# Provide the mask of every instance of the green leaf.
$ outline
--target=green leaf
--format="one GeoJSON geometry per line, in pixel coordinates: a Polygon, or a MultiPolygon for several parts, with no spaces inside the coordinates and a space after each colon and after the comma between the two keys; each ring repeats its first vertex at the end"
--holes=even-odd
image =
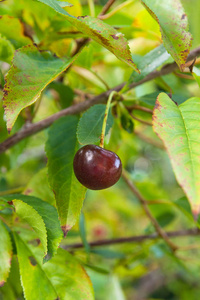
{"type": "Polygon", "coordinates": [[[157,99],[153,115],[153,126],[154,130],[164,143],[169,155],[177,180],[186,194],[193,208],[193,213],[198,213],[200,209],[200,191],[199,187],[200,183],[200,159],[199,161],[200,153],[200,146],[199,148],[200,140],[199,126],[200,118],[200,99],[196,97],[190,98],[179,106],[178,106],[165,94],[161,92],[157,99]]]}
{"type": "Polygon", "coordinates": [[[62,228],[65,235],[70,230],[75,223],[79,217],[86,190],[78,181],[75,176],[73,170],[73,159],[77,149],[76,130],[78,122],[78,118],[75,116],[68,116],[60,119],[53,124],[50,128],[48,135],[48,139],[46,143],[46,151],[48,159],[48,176],[50,185],[55,195],[57,206],[62,228]]]}
{"type": "Polygon", "coordinates": [[[16,213],[30,225],[35,230],[39,237],[43,246],[46,255],[43,261],[46,261],[52,257],[56,252],[61,240],[63,235],[60,227],[60,223],[58,219],[58,216],[56,208],[48,203],[38,198],[31,196],[29,196],[18,194],[14,195],[10,195],[3,198],[9,201],[13,201],[16,209],[16,213]]]}
{"type": "Polygon", "coordinates": [[[200,71],[197,67],[193,67],[193,71],[192,74],[195,79],[197,82],[200,88],[200,71]]]}
{"type": "Polygon", "coordinates": [[[17,249],[18,260],[20,269],[20,274],[22,286],[24,291],[24,295],[26,300],[45,300],[43,299],[53,300],[57,299],[58,295],[46,274],[43,270],[39,262],[33,253],[29,249],[22,239],[16,234],[14,234],[15,241],[17,249]]]}
{"type": "Polygon", "coordinates": [[[94,298],[92,286],[89,278],[85,271],[75,258],[63,249],[59,249],[57,255],[44,265],[41,265],[40,261],[39,252],[37,255],[30,250],[18,234],[14,234],[17,248],[18,259],[19,263],[21,280],[26,300],[42,300],[46,299],[51,300],[59,299],[64,300],[80,300],[84,299],[89,300],[93,300],[94,298]]]}
{"type": "Polygon", "coordinates": [[[53,205],[55,204],[55,200],[53,192],[50,188],[49,186],[47,172],[48,174],[48,171],[46,167],[42,169],[39,172],[34,175],[28,183],[24,191],[23,190],[23,194],[31,196],[34,196],[44,200],[44,201],[49,203],[49,204],[53,205]]]}
{"type": "Polygon", "coordinates": [[[189,203],[187,198],[185,197],[183,197],[179,199],[174,202],[174,205],[189,219],[193,224],[194,222],[194,218],[191,210],[190,203],[189,203]]]}
{"type": "Polygon", "coordinates": [[[86,226],[85,222],[85,218],[83,213],[81,213],[79,222],[79,226],[80,236],[84,246],[86,252],[89,253],[90,251],[90,246],[87,240],[86,226]]]}
{"type": "Polygon", "coordinates": [[[19,19],[6,15],[4,15],[0,17],[0,34],[4,37],[11,42],[15,49],[16,49],[29,44],[32,44],[32,40],[28,37],[24,35],[24,29],[23,25],[20,21],[19,19]]]}
{"type": "Polygon", "coordinates": [[[94,300],[94,295],[92,285],[89,277],[81,265],[77,261],[73,256],[66,251],[62,249],[58,249],[58,254],[50,261],[43,266],[44,270],[57,291],[60,299],[65,300],[84,300],[82,299],[90,300],[94,300]]]}
{"type": "Polygon", "coordinates": [[[1,68],[0,71],[0,83],[1,87],[4,87],[5,82],[3,74],[1,68]]]}
{"type": "Polygon", "coordinates": [[[138,69],[140,70],[140,74],[133,72],[130,77],[129,80],[128,84],[130,84],[133,82],[137,82],[143,79],[147,75],[163,64],[170,56],[167,52],[165,48],[162,44],[148,53],[143,57],[140,58],[138,65],[138,69]]]}
{"type": "Polygon", "coordinates": [[[74,26],[79,30],[113,53],[116,57],[127,64],[135,70],[138,71],[137,67],[132,60],[130,49],[127,41],[123,34],[119,32],[111,26],[105,23],[99,19],[88,16],[81,16],[77,18],[69,14],[63,9],[59,5],[56,0],[37,0],[49,6],[59,13],[65,15],[65,18],[74,26]]]}
{"type": "MultiPolygon", "coordinates": [[[[105,114],[106,105],[100,104],[99,104],[90,108],[84,113],[80,119],[78,126],[77,132],[77,136],[79,143],[83,145],[90,144],[94,144],[100,141],[101,134],[104,116],[105,114]]],[[[108,134],[109,131],[113,124],[113,117],[110,110],[109,110],[106,128],[106,133],[104,134],[108,134]]]]}
{"type": "Polygon", "coordinates": [[[35,209],[31,206],[27,204],[20,200],[12,200],[13,203],[15,207],[17,215],[19,216],[25,221],[34,229],[38,236],[42,244],[44,250],[45,256],[47,253],[47,233],[46,229],[45,224],[42,218],[35,209]]]}
{"type": "Polygon", "coordinates": [[[181,3],[179,0],[170,0],[166,1],[152,0],[142,0],[142,2],[152,16],[158,23],[160,25],[160,29],[162,36],[164,45],[167,50],[174,59],[181,69],[185,63],[190,50],[191,44],[191,39],[192,41],[191,35],[188,31],[188,20],[181,3]]]}
{"type": "Polygon", "coordinates": [[[11,63],[13,56],[15,50],[11,42],[8,40],[0,36],[0,61],[7,62],[7,63],[11,63]]]}
{"type": "Polygon", "coordinates": [[[59,103],[61,107],[61,109],[63,109],[70,106],[72,104],[74,97],[74,93],[72,89],[68,86],[63,84],[64,83],[58,82],[52,82],[49,86],[50,89],[54,89],[59,95],[59,103]]]}
{"type": "Polygon", "coordinates": [[[14,57],[12,66],[6,77],[6,84],[4,88],[4,103],[5,113],[7,121],[7,128],[10,132],[15,122],[17,117],[22,109],[36,102],[36,100],[40,97],[41,93],[50,82],[52,81],[67,68],[72,64],[76,57],[69,59],[60,59],[55,57],[48,52],[44,51],[39,51],[35,45],[30,45],[22,48],[16,51],[14,57]]]}
{"type": "Polygon", "coordinates": [[[57,1],[58,4],[62,7],[68,7],[66,6],[70,7],[74,5],[70,3],[65,1],[57,1]]]}
{"type": "Polygon", "coordinates": [[[5,282],[8,276],[10,270],[12,255],[12,246],[10,237],[8,232],[2,221],[0,219],[0,286],[4,285],[5,282]]]}

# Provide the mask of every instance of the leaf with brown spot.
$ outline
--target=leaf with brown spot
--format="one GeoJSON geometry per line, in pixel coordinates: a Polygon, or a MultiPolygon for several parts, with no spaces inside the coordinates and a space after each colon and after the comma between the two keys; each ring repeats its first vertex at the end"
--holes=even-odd
{"type": "Polygon", "coordinates": [[[53,300],[58,299],[67,300],[71,299],[78,300],[94,300],[94,294],[91,281],[86,272],[77,260],[68,252],[62,249],[58,249],[57,255],[45,264],[42,264],[42,253],[38,247],[36,252],[34,247],[29,245],[23,240],[21,236],[14,232],[14,237],[17,249],[17,253],[20,271],[20,275],[25,297],[26,300],[46,300],[44,299],[53,300]]]}
{"type": "Polygon", "coordinates": [[[38,236],[40,240],[43,247],[45,257],[44,258],[45,263],[49,259],[56,254],[57,250],[63,236],[62,231],[60,227],[60,223],[58,219],[58,214],[56,208],[48,203],[36,197],[19,194],[15,194],[13,195],[8,195],[1,198],[8,203],[10,200],[14,200],[12,202],[15,207],[17,215],[21,217],[25,221],[34,229],[38,236]]]}
{"type": "Polygon", "coordinates": [[[21,110],[37,101],[45,87],[57,77],[66,69],[73,63],[77,56],[70,59],[60,59],[45,51],[40,52],[35,45],[29,45],[24,47],[23,47],[16,51],[14,56],[13,63],[5,79],[6,83],[4,89],[4,96],[3,100],[6,118],[7,120],[7,128],[9,132],[10,132],[21,110]]]}
{"type": "Polygon", "coordinates": [[[0,286],[3,286],[9,274],[11,264],[12,254],[12,246],[9,234],[6,228],[1,220],[0,221],[0,286]]]}
{"type": "Polygon", "coordinates": [[[141,1],[152,16],[156,20],[160,26],[160,30],[162,35],[164,45],[166,49],[174,59],[181,69],[182,69],[185,63],[191,47],[191,43],[192,39],[190,32],[188,32],[188,20],[181,3],[179,0],[170,0],[166,1],[154,0],[141,0],[141,1]]]}
{"type": "Polygon", "coordinates": [[[119,32],[111,26],[107,24],[101,20],[93,17],[87,16],[80,16],[76,18],[68,13],[58,5],[57,1],[53,0],[36,0],[43,3],[49,6],[59,13],[64,15],[67,20],[68,21],[79,30],[113,53],[116,57],[127,64],[131,67],[136,71],[139,72],[138,68],[133,61],[127,39],[125,38],[123,34],[119,32]]]}
{"type": "Polygon", "coordinates": [[[194,214],[200,213],[200,98],[194,97],[189,99],[180,105],[178,107],[166,93],[160,93],[157,99],[153,115],[153,129],[162,140],[168,152],[177,181],[183,189],[188,198],[193,209],[194,214]]]}

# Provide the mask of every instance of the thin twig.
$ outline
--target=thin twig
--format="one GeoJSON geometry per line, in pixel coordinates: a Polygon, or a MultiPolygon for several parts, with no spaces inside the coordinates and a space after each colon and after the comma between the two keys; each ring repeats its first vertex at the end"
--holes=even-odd
{"type": "MultiPolygon", "coordinates": [[[[19,131],[10,137],[0,144],[0,153],[4,152],[25,138],[34,134],[48,127],[55,121],[61,117],[74,114],[77,114],[87,109],[93,105],[101,103],[105,103],[109,96],[112,91],[114,90],[118,92],[124,87],[126,83],[123,83],[107,91],[100,94],[100,95],[96,96],[89,100],[69,107],[65,109],[60,111],[53,115],[39,122],[32,124],[28,126],[25,126],[19,131]]],[[[179,67],[177,65],[176,62],[166,65],[158,71],[156,70],[148,74],[146,77],[139,81],[131,84],[128,88],[131,89],[144,83],[154,79],[161,76],[166,75],[172,72],[179,67]]],[[[191,60],[200,54],[200,47],[193,49],[187,58],[191,60]]]]}
{"type": "Polygon", "coordinates": [[[129,112],[130,116],[135,120],[143,124],[150,126],[152,126],[152,123],[141,119],[133,115],[133,113],[129,112]]]}
{"type": "MultiPolygon", "coordinates": [[[[138,243],[143,242],[147,240],[153,240],[161,238],[159,234],[157,233],[151,233],[153,234],[145,235],[133,236],[129,237],[125,237],[113,239],[98,240],[98,241],[89,242],[89,245],[92,247],[106,246],[119,244],[130,243],[138,243]]],[[[181,237],[190,236],[199,236],[200,234],[200,230],[197,228],[192,228],[190,229],[175,231],[165,232],[166,236],[169,238],[181,237]]],[[[75,244],[71,244],[62,246],[63,249],[78,248],[82,248],[85,246],[81,243],[73,243],[75,244]]]]}
{"type": "Polygon", "coordinates": [[[116,0],[108,0],[108,1],[104,6],[102,10],[98,16],[98,17],[102,16],[107,13],[107,12],[112,5],[115,1],[116,0]]]}
{"type": "Polygon", "coordinates": [[[126,106],[126,108],[128,111],[137,110],[143,111],[148,113],[153,114],[153,110],[149,109],[149,108],[138,105],[135,104],[135,105],[126,106]]]}
{"type": "Polygon", "coordinates": [[[120,4],[116,7],[110,12],[107,14],[104,13],[103,15],[99,15],[99,18],[103,20],[106,19],[110,18],[112,16],[118,12],[119,11],[120,11],[125,7],[129,5],[134,1],[132,0],[128,0],[120,4]]]}
{"type": "Polygon", "coordinates": [[[174,72],[175,76],[186,79],[191,80],[195,80],[193,76],[189,75],[176,72],[174,72]]]}
{"type": "Polygon", "coordinates": [[[153,216],[151,213],[151,212],[148,207],[147,202],[143,197],[139,191],[128,177],[125,171],[123,169],[122,176],[123,178],[126,183],[129,187],[133,193],[137,198],[140,202],[146,214],[150,220],[156,231],[160,237],[162,237],[174,253],[177,249],[179,248],[172,242],[171,241],[164,230],[162,229],[157,221],[153,216]]]}

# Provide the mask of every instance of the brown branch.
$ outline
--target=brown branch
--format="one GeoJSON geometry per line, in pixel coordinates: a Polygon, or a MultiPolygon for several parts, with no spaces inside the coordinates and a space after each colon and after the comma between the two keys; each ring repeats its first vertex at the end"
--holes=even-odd
{"type": "Polygon", "coordinates": [[[133,105],[129,106],[126,106],[126,108],[128,111],[137,110],[138,110],[152,114],[153,114],[153,110],[149,109],[149,108],[138,105],[133,105]]]}
{"type": "Polygon", "coordinates": [[[150,126],[152,126],[152,123],[141,119],[133,115],[133,113],[129,112],[130,116],[135,120],[143,124],[150,126]]]}
{"type": "Polygon", "coordinates": [[[98,16],[98,17],[102,16],[107,13],[107,12],[112,5],[115,1],[116,0],[108,0],[108,1],[104,6],[102,10],[98,16]]]}
{"type": "MultiPolygon", "coordinates": [[[[90,247],[94,247],[105,246],[120,244],[129,243],[139,243],[143,242],[147,240],[153,240],[161,238],[159,234],[157,233],[151,233],[153,234],[145,235],[126,237],[124,237],[113,239],[98,240],[98,241],[89,242],[90,247]]],[[[197,228],[193,228],[189,229],[176,231],[165,232],[166,236],[169,238],[181,237],[192,236],[199,236],[200,234],[200,230],[197,228]]],[[[66,245],[62,246],[63,249],[78,248],[82,248],[85,246],[81,243],[73,243],[75,244],[66,245]]]]}
{"type": "MultiPolygon", "coordinates": [[[[95,97],[90,100],[75,105],[60,111],[57,113],[39,122],[32,124],[28,126],[24,126],[22,129],[12,136],[10,137],[0,144],[0,153],[4,152],[8,149],[16,144],[23,139],[32,135],[50,126],[53,122],[61,117],[73,114],[77,114],[87,109],[91,106],[100,103],[104,103],[108,99],[109,95],[113,90],[120,91],[124,87],[126,83],[123,83],[95,97]]],[[[172,72],[179,67],[177,65],[175,62],[170,64],[165,65],[162,69],[158,71],[156,70],[147,75],[147,76],[138,82],[132,83],[128,88],[131,89],[144,83],[154,79],[161,76],[168,74],[172,72]]],[[[200,55],[200,46],[191,52],[188,57],[190,60],[194,58],[198,55],[200,55]]]]}
{"type": "Polygon", "coordinates": [[[162,237],[174,253],[177,249],[179,248],[173,243],[171,241],[164,230],[162,229],[157,221],[153,216],[151,213],[151,212],[148,207],[147,202],[133,183],[128,177],[125,171],[123,169],[122,176],[123,178],[126,183],[129,187],[130,189],[140,202],[147,216],[150,220],[156,231],[160,237],[162,237]]]}

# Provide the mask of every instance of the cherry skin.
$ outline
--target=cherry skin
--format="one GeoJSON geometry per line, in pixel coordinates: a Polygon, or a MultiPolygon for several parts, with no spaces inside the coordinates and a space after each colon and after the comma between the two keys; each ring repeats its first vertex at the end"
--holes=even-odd
{"type": "Polygon", "coordinates": [[[77,178],[81,184],[90,189],[94,190],[98,190],[105,189],[115,184],[119,179],[121,175],[122,170],[122,166],[120,158],[114,152],[107,150],[95,145],[86,145],[77,151],[74,158],[73,164],[74,172],[77,178]]]}

